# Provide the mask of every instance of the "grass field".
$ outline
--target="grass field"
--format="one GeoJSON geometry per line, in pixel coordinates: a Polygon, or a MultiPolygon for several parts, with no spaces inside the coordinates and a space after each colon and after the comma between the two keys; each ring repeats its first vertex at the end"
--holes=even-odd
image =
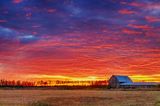
{"type": "Polygon", "coordinates": [[[99,90],[0,90],[0,106],[160,106],[160,91],[119,91],[99,90]]]}

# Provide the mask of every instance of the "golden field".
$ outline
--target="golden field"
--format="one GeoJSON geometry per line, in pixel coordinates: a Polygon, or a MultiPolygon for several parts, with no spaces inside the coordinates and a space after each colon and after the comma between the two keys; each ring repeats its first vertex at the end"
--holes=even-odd
{"type": "Polygon", "coordinates": [[[160,106],[160,91],[124,91],[112,90],[114,91],[108,90],[0,90],[0,106],[160,106]]]}

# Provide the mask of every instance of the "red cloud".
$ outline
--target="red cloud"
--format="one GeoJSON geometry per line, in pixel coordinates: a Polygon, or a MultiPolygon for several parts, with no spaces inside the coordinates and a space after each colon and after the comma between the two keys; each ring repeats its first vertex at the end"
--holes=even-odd
{"type": "Polygon", "coordinates": [[[135,14],[137,12],[125,9],[123,9],[118,11],[120,14],[127,14],[125,15],[135,14]]]}
{"type": "Polygon", "coordinates": [[[133,28],[146,30],[152,29],[152,27],[147,25],[137,25],[129,24],[128,26],[133,28]]]}
{"type": "Polygon", "coordinates": [[[1,23],[7,22],[7,20],[0,20],[0,24],[1,23]]]}
{"type": "Polygon", "coordinates": [[[13,0],[13,3],[17,4],[22,2],[24,0],[13,0]]]}
{"type": "Polygon", "coordinates": [[[56,12],[56,9],[48,9],[47,11],[48,13],[52,13],[56,12]]]}
{"type": "Polygon", "coordinates": [[[160,19],[156,17],[150,16],[146,16],[145,19],[149,22],[160,22],[160,19]]]}
{"type": "Polygon", "coordinates": [[[140,32],[128,29],[123,29],[122,32],[127,34],[136,35],[142,34],[142,32],[140,32]]]}
{"type": "Polygon", "coordinates": [[[128,4],[131,6],[138,7],[143,7],[145,4],[140,3],[136,2],[132,2],[128,4]]]}

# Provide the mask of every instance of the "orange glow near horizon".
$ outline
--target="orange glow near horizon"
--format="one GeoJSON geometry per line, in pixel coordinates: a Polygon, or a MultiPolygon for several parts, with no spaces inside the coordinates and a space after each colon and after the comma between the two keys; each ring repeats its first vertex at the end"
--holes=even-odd
{"type": "MultiPolygon", "coordinates": [[[[31,76],[27,76],[30,77],[32,79],[33,77],[33,80],[52,80],[54,81],[59,80],[66,81],[64,80],[68,81],[66,80],[71,81],[96,81],[107,80],[110,78],[108,77],[99,77],[95,76],[81,77],[74,77],[64,76],[56,75],[58,76],[44,75],[35,75],[31,76]]],[[[151,76],[147,75],[130,75],[132,76],[128,76],[134,81],[132,82],[160,82],[160,75],[155,75],[151,76]]]]}
{"type": "Polygon", "coordinates": [[[160,75],[150,75],[152,76],[148,75],[133,75],[135,76],[130,76],[133,81],[136,82],[160,82],[160,75]]]}
{"type": "MultiPolygon", "coordinates": [[[[34,74],[30,75],[26,75],[18,76],[17,78],[15,77],[9,80],[15,80],[30,81],[42,81],[40,80],[47,81],[58,81],[56,80],[63,81],[106,81],[104,80],[108,81],[111,76],[112,75],[108,76],[94,76],[78,77],[65,76],[61,75],[43,75],[34,74]]],[[[133,81],[134,82],[160,82],[160,75],[131,75],[129,76],[133,81]]]]}
{"type": "Polygon", "coordinates": [[[66,80],[71,81],[93,81],[106,80],[105,78],[100,78],[95,76],[81,77],[75,77],[63,76],[57,75],[53,76],[49,75],[33,75],[31,76],[27,76],[30,77],[32,79],[33,77],[33,80],[53,80],[54,81],[59,80],[66,81],[64,80],[68,81],[66,80]]]}

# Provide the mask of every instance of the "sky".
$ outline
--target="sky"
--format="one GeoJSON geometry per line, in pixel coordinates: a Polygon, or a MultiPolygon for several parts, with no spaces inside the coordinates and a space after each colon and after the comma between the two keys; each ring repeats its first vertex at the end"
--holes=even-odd
{"type": "Polygon", "coordinates": [[[129,75],[135,81],[160,81],[160,0],[0,0],[0,78],[5,79],[19,79],[23,80],[44,79],[76,79],[87,80],[108,79],[112,74],[121,75],[129,75]]]}

